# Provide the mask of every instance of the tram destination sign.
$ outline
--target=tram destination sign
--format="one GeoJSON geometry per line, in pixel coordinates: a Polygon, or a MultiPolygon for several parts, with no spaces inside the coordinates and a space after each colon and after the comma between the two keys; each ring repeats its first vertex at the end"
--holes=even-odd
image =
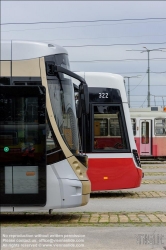
{"type": "Polygon", "coordinates": [[[103,88],[89,87],[89,101],[92,103],[105,103],[109,102],[114,103],[122,103],[122,100],[120,92],[118,89],[108,88],[103,88]]]}

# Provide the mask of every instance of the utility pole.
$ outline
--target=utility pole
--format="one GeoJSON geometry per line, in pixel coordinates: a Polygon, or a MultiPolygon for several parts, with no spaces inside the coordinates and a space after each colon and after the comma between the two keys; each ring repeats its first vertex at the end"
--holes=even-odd
{"type": "Polygon", "coordinates": [[[130,109],[130,90],[129,79],[132,78],[137,78],[141,76],[139,75],[135,76],[125,76],[123,77],[128,79],[128,92],[127,90],[128,96],[128,103],[130,109]]]}
{"type": "MultiPolygon", "coordinates": [[[[147,49],[148,57],[148,98],[147,96],[148,102],[148,107],[150,107],[150,64],[149,66],[150,62],[149,57],[150,50],[147,49]]],[[[144,48],[145,48],[145,47],[144,46],[144,48]]]]}
{"type": "Polygon", "coordinates": [[[148,103],[148,107],[150,107],[150,52],[153,51],[164,51],[161,49],[165,49],[166,48],[151,49],[152,50],[145,48],[147,47],[142,47],[146,50],[126,50],[129,51],[140,51],[141,53],[146,52],[148,53],[148,71],[147,69],[148,77],[148,92],[147,97],[148,103]]]}

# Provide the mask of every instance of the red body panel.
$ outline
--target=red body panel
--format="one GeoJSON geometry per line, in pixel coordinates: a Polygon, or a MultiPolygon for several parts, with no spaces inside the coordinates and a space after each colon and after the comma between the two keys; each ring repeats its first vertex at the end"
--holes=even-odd
{"type": "MultiPolygon", "coordinates": [[[[166,137],[161,137],[163,136],[159,137],[159,136],[157,137],[153,137],[152,140],[152,152],[151,156],[156,157],[166,157],[166,137]]],[[[138,153],[140,156],[140,139],[139,137],[135,137],[136,146],[137,146],[138,153]]]]}
{"type": "Polygon", "coordinates": [[[88,162],[89,162],[88,172],[87,173],[89,178],[91,182],[91,185],[92,191],[109,190],[123,189],[139,187],[141,183],[142,177],[142,169],[137,168],[134,163],[132,158],[89,158],[88,162]]]}

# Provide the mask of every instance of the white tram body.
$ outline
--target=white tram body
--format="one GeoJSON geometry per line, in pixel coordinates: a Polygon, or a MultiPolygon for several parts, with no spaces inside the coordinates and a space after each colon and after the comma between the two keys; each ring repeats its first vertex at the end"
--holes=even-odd
{"type": "Polygon", "coordinates": [[[137,147],[138,153],[143,157],[166,157],[166,108],[156,107],[149,107],[145,108],[130,108],[130,112],[134,136],[137,147]]]}
{"type": "MultiPolygon", "coordinates": [[[[119,75],[110,73],[100,72],[75,72],[85,79],[88,85],[90,110],[88,116],[81,118],[80,133],[83,139],[85,134],[87,139],[83,140],[83,150],[88,156],[88,176],[91,182],[92,187],[92,191],[109,190],[131,188],[140,186],[142,177],[142,170],[137,152],[132,129],[130,114],[125,89],[123,77],[119,75]]],[[[73,81],[76,86],[78,81],[73,81]]]]}
{"type": "Polygon", "coordinates": [[[71,80],[62,73],[60,77],[62,81],[56,76],[50,73],[53,65],[59,65],[69,70],[68,53],[63,47],[53,44],[25,41],[5,41],[1,43],[0,72],[0,108],[2,112],[0,119],[0,151],[1,183],[1,212],[6,211],[36,211],[81,206],[88,203],[90,192],[90,182],[86,175],[87,167],[81,161],[79,157],[79,141],[77,137],[77,129],[75,105],[73,88],[71,80]],[[42,116],[41,109],[45,108],[46,124],[39,124],[39,112],[42,116]],[[40,106],[39,99],[44,103],[40,106]],[[36,90],[37,96],[33,97],[36,90]],[[42,144],[42,140],[46,142],[42,144]]]}

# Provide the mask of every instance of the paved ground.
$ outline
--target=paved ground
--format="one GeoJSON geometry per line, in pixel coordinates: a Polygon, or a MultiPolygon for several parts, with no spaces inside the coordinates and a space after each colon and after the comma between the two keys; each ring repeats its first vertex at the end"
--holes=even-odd
{"type": "Polygon", "coordinates": [[[164,231],[165,227],[141,227],[137,225],[137,227],[132,226],[126,227],[104,227],[106,226],[98,227],[69,227],[63,226],[58,228],[56,227],[24,227],[24,230],[22,227],[8,228],[2,228],[2,249],[5,250],[18,249],[16,250],[25,249],[30,250],[34,249],[43,250],[78,250],[82,249],[93,250],[150,250],[162,250],[166,249],[166,234],[164,231]],[[8,243],[8,239],[12,239],[13,243],[8,243]],[[14,243],[18,245],[14,247],[14,243]]]}
{"type": "Polygon", "coordinates": [[[166,191],[127,191],[123,190],[125,191],[113,191],[97,192],[93,192],[90,197],[93,199],[94,198],[153,198],[166,197],[166,191]]]}
{"type": "Polygon", "coordinates": [[[153,185],[151,182],[151,185],[144,184],[142,185],[138,188],[129,189],[125,189],[125,191],[131,191],[135,192],[144,191],[150,192],[148,191],[164,191],[165,193],[166,189],[166,185],[164,184],[158,184],[160,183],[156,184],[154,183],[153,185]]]}
{"type": "Polygon", "coordinates": [[[29,225],[37,226],[40,224],[50,226],[57,226],[64,225],[68,226],[72,224],[78,226],[97,225],[99,226],[107,224],[108,226],[123,224],[137,224],[144,225],[151,224],[166,225],[166,212],[152,212],[154,213],[146,212],[148,213],[142,212],[86,212],[67,212],[65,211],[63,212],[54,213],[50,215],[45,213],[45,214],[26,213],[8,214],[3,213],[3,215],[1,218],[1,225],[5,227],[6,226],[10,226],[11,224],[14,226],[22,225],[23,226],[31,226],[29,225]]]}

